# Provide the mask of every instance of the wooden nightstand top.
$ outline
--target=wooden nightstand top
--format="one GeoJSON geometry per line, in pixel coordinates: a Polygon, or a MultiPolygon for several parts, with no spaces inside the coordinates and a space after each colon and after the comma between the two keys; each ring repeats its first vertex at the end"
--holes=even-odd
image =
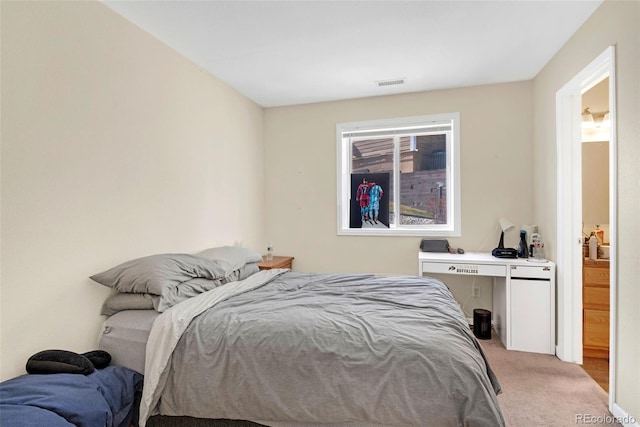
{"type": "Polygon", "coordinates": [[[263,256],[263,261],[257,265],[262,270],[267,270],[277,268],[285,268],[292,269],[292,263],[295,257],[287,256],[273,256],[273,260],[267,261],[265,256],[263,256]]]}

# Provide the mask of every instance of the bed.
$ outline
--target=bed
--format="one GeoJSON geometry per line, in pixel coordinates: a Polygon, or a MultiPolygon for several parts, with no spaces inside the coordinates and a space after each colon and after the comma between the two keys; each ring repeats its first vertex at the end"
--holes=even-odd
{"type": "MultiPolygon", "coordinates": [[[[150,291],[155,303],[132,307],[152,320],[146,339],[144,368],[145,382],[140,408],[140,426],[157,416],[220,420],[246,420],[268,426],[425,426],[502,426],[504,422],[496,397],[500,386],[458,305],[445,284],[432,278],[412,276],[382,276],[366,274],[312,274],[275,269],[241,274],[236,271],[255,262],[247,259],[233,263],[222,261],[221,272],[204,272],[196,255],[197,268],[188,268],[182,262],[177,270],[192,272],[156,287],[151,286],[147,276],[159,276],[145,270],[143,284],[134,289],[150,291]],[[181,287],[203,290],[176,299],[181,287]],[[219,281],[205,290],[202,283],[192,284],[204,280],[219,281]],[[160,303],[166,294],[176,303],[160,303]],[[227,274],[235,274],[235,280],[225,280],[227,274]]],[[[111,340],[127,327],[114,327],[131,308],[125,307],[106,320],[101,339],[101,348],[108,334],[111,340]]],[[[119,345],[128,350],[120,353],[111,348],[115,363],[127,364],[135,359],[131,346],[119,345]]],[[[117,292],[134,293],[129,285],[112,283],[117,292]]],[[[218,258],[209,256],[208,260],[220,267],[218,258]]],[[[126,275],[120,270],[111,276],[121,278],[126,275]]],[[[167,268],[166,258],[158,263],[167,268]]],[[[95,280],[109,282],[97,275],[95,280]]]]}
{"type": "Polygon", "coordinates": [[[109,366],[103,369],[97,369],[88,375],[64,373],[48,374],[27,374],[0,383],[0,420],[3,427],[41,426],[54,427],[94,427],[99,426],[112,427],[129,427],[136,408],[134,404],[136,391],[142,382],[142,375],[123,367],[109,366]]]}

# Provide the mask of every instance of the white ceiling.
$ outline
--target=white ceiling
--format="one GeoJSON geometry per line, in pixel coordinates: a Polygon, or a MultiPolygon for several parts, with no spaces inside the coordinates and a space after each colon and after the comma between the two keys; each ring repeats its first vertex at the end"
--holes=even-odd
{"type": "Polygon", "coordinates": [[[106,5],[136,24],[263,107],[269,107],[526,80],[532,79],[600,4],[603,0],[419,1],[171,1],[161,0],[127,1],[103,0],[106,5]],[[378,87],[375,81],[405,78],[405,85],[378,87]]]}

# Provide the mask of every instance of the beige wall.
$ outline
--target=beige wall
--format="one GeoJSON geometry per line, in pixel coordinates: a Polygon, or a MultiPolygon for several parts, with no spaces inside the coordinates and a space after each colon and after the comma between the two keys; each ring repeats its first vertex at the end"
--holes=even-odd
{"type": "MultiPolygon", "coordinates": [[[[555,110],[556,92],[584,68],[610,45],[615,45],[616,57],[618,164],[617,176],[618,188],[617,201],[618,222],[617,315],[616,324],[618,331],[615,381],[616,400],[621,407],[636,419],[640,419],[640,335],[637,330],[640,323],[640,267],[637,244],[640,240],[640,175],[638,171],[640,156],[640,77],[640,1],[613,1],[607,0],[600,7],[545,67],[534,80],[534,171],[537,177],[535,187],[535,215],[546,230],[550,239],[556,240],[556,189],[557,183],[555,169],[557,163],[555,139],[555,110]]],[[[550,253],[553,259],[556,255],[555,249],[550,253]]]]}
{"type": "MultiPolygon", "coordinates": [[[[267,109],[265,115],[267,237],[274,245],[276,253],[296,256],[294,267],[299,270],[325,272],[363,272],[417,274],[417,254],[421,237],[337,236],[336,189],[336,127],[337,123],[460,111],[461,137],[462,234],[460,238],[449,238],[451,245],[470,251],[489,251],[497,245],[499,236],[497,222],[502,215],[518,225],[533,222],[532,184],[532,111],[531,82],[486,86],[267,109]]],[[[491,307],[491,289],[487,278],[477,278],[481,283],[481,302],[470,299],[465,307],[468,314],[476,307],[491,307]]],[[[469,278],[449,281],[458,300],[462,303],[470,294],[469,278]]],[[[517,245],[518,236],[516,231],[507,236],[507,244],[517,245]]]]}
{"type": "Polygon", "coordinates": [[[2,166],[1,375],[3,379],[23,372],[29,355],[50,347],[82,352],[97,348],[97,334],[101,321],[100,308],[108,290],[87,277],[130,258],[165,252],[192,252],[212,245],[232,244],[237,240],[250,247],[262,246],[263,113],[262,109],[98,2],[2,2],[2,166]]]}
{"type": "Polygon", "coordinates": [[[582,215],[584,226],[583,231],[588,237],[593,229],[595,229],[598,224],[605,234],[605,242],[609,241],[608,231],[609,221],[609,143],[605,141],[599,142],[582,142],[582,215]]]}

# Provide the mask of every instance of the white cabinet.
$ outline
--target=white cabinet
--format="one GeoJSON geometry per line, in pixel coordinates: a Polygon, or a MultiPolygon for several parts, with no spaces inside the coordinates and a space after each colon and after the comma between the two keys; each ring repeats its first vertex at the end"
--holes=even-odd
{"type": "Polygon", "coordinates": [[[511,325],[510,329],[511,341],[511,349],[530,352],[554,354],[554,344],[551,340],[551,309],[550,280],[531,280],[512,278],[510,284],[511,325]]]}

